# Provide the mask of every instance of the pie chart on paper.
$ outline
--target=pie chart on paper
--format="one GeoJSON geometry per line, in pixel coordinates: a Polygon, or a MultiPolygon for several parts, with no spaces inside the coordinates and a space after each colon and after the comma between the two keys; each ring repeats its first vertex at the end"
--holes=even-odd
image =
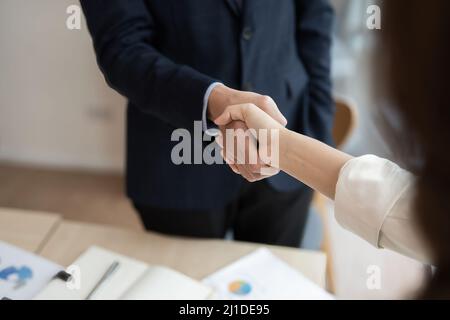
{"type": "Polygon", "coordinates": [[[237,280],[232,282],[231,282],[228,287],[228,290],[232,293],[236,295],[243,296],[247,295],[252,291],[252,287],[251,284],[245,281],[241,280],[237,280]]]}

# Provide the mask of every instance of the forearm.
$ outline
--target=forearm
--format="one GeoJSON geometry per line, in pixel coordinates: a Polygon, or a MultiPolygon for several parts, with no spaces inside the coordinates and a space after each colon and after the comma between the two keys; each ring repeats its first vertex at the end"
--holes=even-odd
{"type": "Polygon", "coordinates": [[[336,186],[341,168],[349,161],[352,157],[319,141],[297,133],[287,130],[282,130],[280,136],[280,169],[333,200],[335,196],[336,186]]]}
{"type": "Polygon", "coordinates": [[[204,95],[209,85],[215,80],[187,66],[172,61],[170,57],[160,52],[156,46],[159,30],[151,13],[142,0],[98,0],[94,1],[86,0],[81,0],[88,27],[93,39],[98,63],[109,85],[129,100],[133,106],[166,122],[175,127],[191,128],[194,121],[201,120],[204,95]]]}
{"type": "Polygon", "coordinates": [[[191,128],[194,122],[202,119],[202,108],[204,95],[208,87],[214,80],[186,66],[177,65],[159,53],[153,48],[149,46],[144,48],[137,44],[125,49],[117,49],[98,51],[99,64],[110,86],[129,99],[131,103],[142,111],[150,114],[176,127],[191,128]]]}

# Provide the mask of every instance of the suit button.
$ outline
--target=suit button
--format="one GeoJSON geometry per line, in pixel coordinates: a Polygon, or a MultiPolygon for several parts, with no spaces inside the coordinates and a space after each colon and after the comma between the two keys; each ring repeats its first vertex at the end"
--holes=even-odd
{"type": "Polygon", "coordinates": [[[253,87],[252,83],[248,82],[246,83],[244,83],[242,87],[243,90],[246,91],[251,92],[253,91],[253,87]]]}
{"type": "Polygon", "coordinates": [[[249,41],[253,36],[253,32],[251,28],[249,27],[245,27],[242,32],[242,36],[244,40],[249,41]]]}

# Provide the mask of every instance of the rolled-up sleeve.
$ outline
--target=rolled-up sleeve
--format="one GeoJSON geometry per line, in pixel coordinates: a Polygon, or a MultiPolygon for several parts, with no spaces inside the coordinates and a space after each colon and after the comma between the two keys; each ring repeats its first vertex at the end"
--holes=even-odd
{"type": "Polygon", "coordinates": [[[414,176],[391,161],[370,155],[349,160],[341,170],[336,188],[335,205],[335,216],[340,225],[364,239],[377,248],[387,248],[416,259],[423,261],[429,261],[427,251],[413,216],[412,203],[414,196],[414,176]]]}

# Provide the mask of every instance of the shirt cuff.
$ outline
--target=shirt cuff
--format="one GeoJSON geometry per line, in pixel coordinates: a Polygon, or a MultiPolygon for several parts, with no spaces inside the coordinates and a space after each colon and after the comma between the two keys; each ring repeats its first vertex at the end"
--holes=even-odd
{"type": "Polygon", "coordinates": [[[208,104],[209,98],[213,89],[217,86],[223,84],[219,82],[214,82],[208,87],[204,96],[203,105],[202,117],[202,121],[203,131],[208,135],[214,137],[218,135],[219,134],[219,130],[218,129],[213,123],[208,120],[207,115],[208,104]]]}
{"type": "Polygon", "coordinates": [[[335,216],[340,225],[364,239],[376,247],[381,247],[379,242],[382,227],[384,222],[394,206],[405,190],[412,182],[412,176],[407,172],[392,162],[371,155],[367,155],[359,158],[355,158],[347,162],[341,170],[336,188],[335,205],[335,216]]]}

